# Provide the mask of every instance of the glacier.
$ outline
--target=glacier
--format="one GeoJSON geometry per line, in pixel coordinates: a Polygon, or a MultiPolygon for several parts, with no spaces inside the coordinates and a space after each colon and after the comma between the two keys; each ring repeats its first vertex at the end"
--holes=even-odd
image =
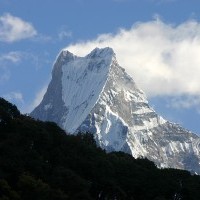
{"type": "Polygon", "coordinates": [[[185,129],[178,125],[164,119],[155,112],[149,105],[146,97],[143,91],[139,89],[134,81],[118,63],[113,49],[107,47],[102,49],[96,48],[90,53],[84,57],[79,57],[64,49],[59,54],[53,68],[51,81],[41,103],[32,111],[31,116],[44,121],[51,121],[55,122],[69,134],[76,134],[79,132],[89,132],[94,135],[95,140],[99,146],[107,151],[122,151],[131,154],[134,158],[144,157],[154,162],[158,167],[165,168],[175,168],[188,170],[200,174],[200,138],[195,134],[185,129]]]}

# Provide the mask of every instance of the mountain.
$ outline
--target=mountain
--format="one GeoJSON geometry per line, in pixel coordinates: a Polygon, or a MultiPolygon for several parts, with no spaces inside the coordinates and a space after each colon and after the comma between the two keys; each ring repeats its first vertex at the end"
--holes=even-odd
{"type": "Polygon", "coordinates": [[[131,155],[121,152],[114,152],[108,153],[97,147],[93,137],[90,133],[73,135],[68,135],[62,129],[52,122],[43,122],[21,114],[15,106],[0,97],[0,196],[0,200],[100,200],[130,200],[134,199],[141,200],[200,200],[200,176],[196,175],[191,175],[188,171],[175,169],[158,169],[153,162],[146,159],[134,159],[131,155]]]}
{"type": "Polygon", "coordinates": [[[200,174],[200,157],[199,148],[200,138],[196,135],[176,124],[170,122],[164,119],[155,112],[149,105],[145,95],[137,86],[133,80],[118,63],[114,51],[110,48],[105,48],[101,49],[97,48],[85,57],[78,57],[66,50],[62,51],[55,62],[52,74],[52,79],[45,94],[41,103],[35,108],[31,114],[32,117],[45,121],[51,121],[55,122],[68,133],[73,134],[80,132],[88,132],[93,133],[98,145],[109,152],[112,151],[122,151],[131,154],[134,158],[145,157],[154,162],[159,167],[164,167],[184,169],[200,174]]]}

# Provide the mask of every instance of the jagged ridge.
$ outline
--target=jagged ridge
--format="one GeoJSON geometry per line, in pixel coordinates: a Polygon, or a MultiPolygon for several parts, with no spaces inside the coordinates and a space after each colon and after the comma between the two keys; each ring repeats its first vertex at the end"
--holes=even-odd
{"type": "Polygon", "coordinates": [[[109,48],[100,49],[96,48],[89,54],[85,57],[77,57],[67,51],[62,51],[55,64],[52,76],[52,80],[44,97],[42,103],[30,114],[34,117],[43,120],[55,121],[68,132],[73,134],[79,131],[88,131],[94,134],[96,140],[100,146],[108,151],[122,151],[130,153],[135,157],[146,157],[154,162],[160,167],[170,167],[190,170],[200,173],[200,168],[199,163],[200,159],[199,150],[199,137],[175,124],[169,122],[157,115],[153,109],[149,107],[145,94],[138,88],[130,76],[118,64],[113,50],[109,48]]]}

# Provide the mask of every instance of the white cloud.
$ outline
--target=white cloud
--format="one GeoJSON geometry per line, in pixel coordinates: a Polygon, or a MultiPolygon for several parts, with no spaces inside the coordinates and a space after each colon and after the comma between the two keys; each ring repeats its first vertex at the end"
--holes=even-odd
{"type": "Polygon", "coordinates": [[[11,92],[2,96],[9,101],[14,102],[24,103],[23,97],[22,93],[18,92],[11,92]]]}
{"type": "Polygon", "coordinates": [[[0,69],[1,74],[0,75],[0,84],[6,82],[4,81],[8,81],[10,77],[10,72],[7,70],[3,68],[4,69],[0,69]]]}
{"type": "Polygon", "coordinates": [[[33,101],[28,107],[29,108],[25,108],[23,111],[23,113],[31,113],[29,112],[33,111],[33,109],[39,105],[43,98],[45,93],[46,93],[48,85],[46,85],[42,87],[37,93],[34,100],[33,101]]]}
{"type": "Polygon", "coordinates": [[[4,54],[0,54],[0,84],[6,82],[4,81],[8,81],[10,79],[11,71],[12,67],[17,65],[23,61],[28,60],[30,62],[35,62],[36,59],[34,55],[30,53],[18,51],[12,51],[4,54]]]}
{"type": "Polygon", "coordinates": [[[200,50],[200,23],[196,21],[192,20],[183,23],[177,26],[165,23],[158,18],[155,20],[144,23],[136,23],[129,29],[121,29],[115,34],[104,34],[100,35],[94,40],[82,42],[68,46],[66,49],[78,55],[82,56],[86,54],[96,47],[104,47],[109,46],[113,48],[116,54],[119,64],[126,69],[126,70],[133,78],[136,82],[147,94],[150,97],[162,95],[191,95],[191,96],[200,94],[200,58],[199,54],[200,50]]]}
{"type": "Polygon", "coordinates": [[[33,26],[28,22],[24,21],[21,19],[12,15],[8,13],[1,16],[0,17],[0,41],[7,42],[13,42],[24,39],[33,37],[37,35],[37,32],[33,26]]]}
{"type": "Polygon", "coordinates": [[[170,107],[177,109],[188,109],[196,107],[200,109],[200,96],[196,95],[197,96],[179,96],[171,98],[171,99],[167,106],[170,107]]]}
{"type": "Polygon", "coordinates": [[[7,67],[10,63],[15,64],[19,62],[21,58],[20,57],[16,52],[8,52],[10,53],[0,55],[0,84],[4,83],[10,79],[10,71],[8,67],[7,67]]]}
{"type": "Polygon", "coordinates": [[[32,63],[35,67],[37,69],[42,66],[45,64],[43,63],[47,63],[49,62],[48,58],[49,56],[47,52],[44,52],[44,54],[36,54],[32,52],[18,51],[12,51],[4,54],[0,54],[0,68],[7,68],[7,70],[12,66],[19,64],[21,62],[27,62],[32,63]]]}
{"type": "Polygon", "coordinates": [[[63,30],[59,32],[58,36],[59,40],[61,40],[72,37],[72,32],[70,31],[65,31],[63,30]]]}
{"type": "Polygon", "coordinates": [[[120,2],[121,3],[122,2],[126,2],[130,0],[112,0],[115,2],[120,2]]]}
{"type": "Polygon", "coordinates": [[[10,53],[0,55],[0,63],[5,62],[9,61],[8,62],[16,63],[20,61],[21,61],[22,56],[21,52],[15,51],[11,51],[13,52],[8,52],[10,53]]]}
{"type": "Polygon", "coordinates": [[[53,40],[54,39],[50,36],[41,34],[37,34],[37,37],[33,37],[35,38],[31,39],[35,42],[39,42],[42,43],[40,42],[45,43],[52,42],[53,40]]]}
{"type": "Polygon", "coordinates": [[[47,85],[46,85],[37,93],[33,103],[33,108],[34,108],[39,105],[39,104],[42,100],[44,95],[45,94],[47,89],[47,85]]]}
{"type": "Polygon", "coordinates": [[[152,2],[154,2],[152,3],[158,4],[171,3],[179,1],[177,0],[147,0],[152,2]]]}

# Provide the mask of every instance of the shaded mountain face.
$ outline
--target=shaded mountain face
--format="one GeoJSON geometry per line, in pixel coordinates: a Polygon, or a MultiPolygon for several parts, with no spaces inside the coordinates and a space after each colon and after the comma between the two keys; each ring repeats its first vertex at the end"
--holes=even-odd
{"type": "Polygon", "coordinates": [[[188,131],[176,124],[169,122],[157,115],[155,111],[149,106],[145,95],[137,86],[132,79],[118,63],[116,59],[115,54],[111,48],[105,48],[101,49],[97,48],[85,57],[78,57],[65,50],[62,51],[55,62],[52,74],[52,79],[41,103],[35,108],[31,114],[32,117],[45,121],[51,121],[55,122],[67,132],[71,134],[75,134],[79,132],[89,132],[93,134],[99,146],[108,151],[123,151],[132,155],[136,158],[141,157],[145,157],[155,162],[157,166],[184,169],[200,173],[200,154],[199,150],[200,142],[200,138],[196,135],[188,131]]]}

